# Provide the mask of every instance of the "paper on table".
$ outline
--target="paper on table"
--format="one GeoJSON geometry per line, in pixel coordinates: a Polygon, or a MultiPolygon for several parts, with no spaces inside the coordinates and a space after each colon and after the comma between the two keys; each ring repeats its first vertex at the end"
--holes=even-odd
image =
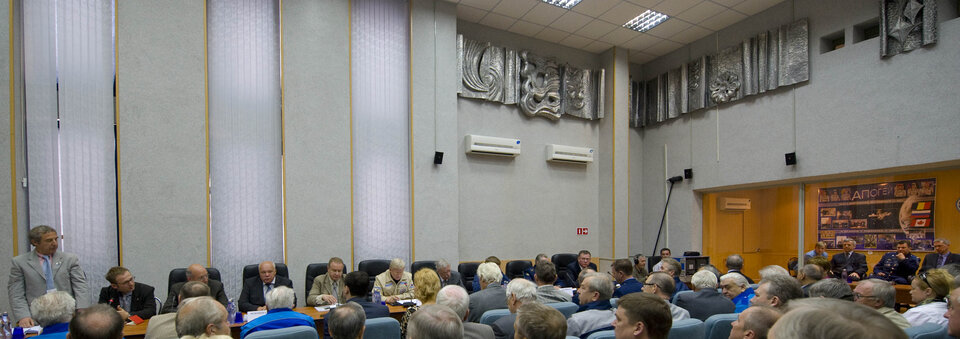
{"type": "Polygon", "coordinates": [[[417,306],[422,306],[422,302],[420,300],[416,299],[401,299],[403,300],[398,300],[398,303],[402,304],[406,303],[411,302],[415,303],[417,306]]]}
{"type": "Polygon", "coordinates": [[[244,320],[245,322],[249,322],[261,316],[265,315],[269,312],[267,311],[248,311],[244,316],[244,320]]]}
{"type": "Polygon", "coordinates": [[[42,327],[38,325],[38,326],[31,327],[27,328],[24,328],[24,334],[35,334],[39,333],[42,329],[42,327]]]}
{"type": "Polygon", "coordinates": [[[319,312],[323,312],[328,311],[332,309],[337,307],[337,305],[336,304],[332,304],[330,305],[318,306],[314,308],[319,312]]]}

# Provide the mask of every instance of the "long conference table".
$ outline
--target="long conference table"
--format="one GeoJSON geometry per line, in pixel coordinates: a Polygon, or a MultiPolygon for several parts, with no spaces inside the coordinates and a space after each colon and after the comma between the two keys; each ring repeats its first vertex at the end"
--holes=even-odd
{"type": "MultiPolygon", "coordinates": [[[[315,326],[319,334],[323,332],[323,317],[329,311],[318,311],[313,307],[299,307],[292,310],[311,316],[315,321],[315,326]]],[[[123,333],[125,339],[133,339],[144,338],[148,325],[149,319],[139,324],[125,326],[123,333]]],[[[406,311],[406,307],[388,305],[391,316],[399,321],[406,311]]],[[[231,337],[240,339],[240,329],[244,323],[231,324],[231,337]]]]}

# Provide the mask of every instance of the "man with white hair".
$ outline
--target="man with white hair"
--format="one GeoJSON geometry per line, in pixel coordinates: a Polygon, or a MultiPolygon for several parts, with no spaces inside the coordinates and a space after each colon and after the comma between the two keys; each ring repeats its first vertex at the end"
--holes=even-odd
{"type": "Polygon", "coordinates": [[[870,308],[860,304],[831,298],[804,298],[790,303],[787,307],[787,312],[774,323],[769,332],[769,337],[779,339],[822,339],[842,337],[846,338],[907,339],[907,335],[887,318],[870,308]]]}
{"type": "Polygon", "coordinates": [[[69,325],[76,307],[76,301],[69,293],[62,291],[56,291],[56,292],[45,294],[38,297],[30,304],[31,316],[43,329],[41,334],[35,338],[47,339],[64,338],[69,330],[69,325]]]}
{"type": "Polygon", "coordinates": [[[579,300],[580,306],[577,312],[567,319],[567,336],[577,336],[610,326],[615,318],[614,311],[610,302],[613,292],[613,283],[609,275],[598,273],[590,273],[585,276],[579,288],[579,300]]]}
{"type": "Polygon", "coordinates": [[[412,273],[404,271],[405,263],[401,258],[395,258],[391,260],[388,270],[376,276],[374,283],[374,289],[379,289],[384,302],[388,303],[392,303],[402,299],[414,299],[414,287],[412,273]]]}
{"type": "Polygon", "coordinates": [[[739,314],[737,319],[731,323],[731,329],[728,339],[766,339],[770,329],[783,313],[780,310],[769,306],[751,306],[739,314]]]}
{"type": "Polygon", "coordinates": [[[452,309],[462,321],[463,329],[463,338],[474,339],[490,339],[496,337],[490,325],[467,322],[469,312],[470,297],[467,292],[462,286],[452,285],[444,286],[438,293],[436,303],[440,305],[444,305],[452,309]]]}
{"type": "Polygon", "coordinates": [[[268,310],[267,314],[259,317],[243,325],[241,329],[241,338],[258,331],[285,328],[296,326],[302,326],[315,327],[315,323],[312,317],[292,310],[295,304],[295,292],[291,288],[284,286],[273,288],[266,296],[266,306],[268,310]]]}
{"type": "Polygon", "coordinates": [[[525,279],[513,279],[507,286],[506,292],[507,296],[507,306],[511,314],[500,318],[491,325],[497,339],[510,338],[514,338],[514,325],[519,307],[526,303],[537,302],[537,288],[535,284],[525,279]]]}
{"type": "Polygon", "coordinates": [[[176,313],[176,325],[177,335],[182,339],[204,338],[215,339],[230,339],[230,328],[225,307],[216,300],[207,296],[202,297],[188,298],[183,300],[178,306],[176,313]]]}
{"type": "Polygon", "coordinates": [[[239,310],[243,312],[267,310],[265,299],[266,294],[271,290],[280,286],[285,286],[293,289],[293,282],[289,279],[285,277],[277,275],[276,264],[271,261],[263,261],[258,266],[258,276],[252,277],[244,281],[241,293],[238,302],[239,310]]]}
{"type": "Polygon", "coordinates": [[[750,301],[755,295],[754,290],[750,288],[745,277],[741,274],[737,272],[733,272],[721,276],[720,281],[722,294],[733,302],[735,306],[735,310],[734,313],[740,313],[741,312],[750,306],[750,301]]]}
{"type": "Polygon", "coordinates": [[[854,291],[854,301],[877,310],[889,319],[896,325],[902,329],[905,329],[912,326],[907,319],[893,308],[895,305],[896,291],[895,287],[885,280],[877,279],[868,279],[858,283],[854,291]]]}
{"type": "Polygon", "coordinates": [[[694,274],[691,281],[696,292],[690,293],[678,294],[676,302],[676,306],[686,309],[689,313],[691,318],[695,318],[704,321],[711,316],[715,314],[721,314],[734,313],[735,307],[734,303],[729,299],[725,297],[717,291],[717,280],[715,274],[707,270],[702,270],[694,274]]]}
{"type": "Polygon", "coordinates": [[[426,305],[417,310],[410,319],[407,329],[407,338],[412,339],[460,339],[464,337],[463,323],[449,307],[437,304],[426,305]]]}
{"type": "Polygon", "coordinates": [[[454,285],[465,286],[460,273],[456,271],[452,271],[450,263],[443,259],[436,262],[437,273],[440,277],[441,287],[449,285],[454,285]]]}
{"type": "Polygon", "coordinates": [[[499,266],[493,263],[488,262],[480,265],[477,270],[481,290],[475,293],[470,297],[468,322],[478,322],[484,312],[494,309],[502,309],[507,308],[506,301],[506,294],[500,283],[502,276],[499,266]]]}
{"type": "Polygon", "coordinates": [[[674,283],[672,278],[668,275],[662,272],[656,272],[647,276],[643,289],[644,292],[653,294],[663,299],[667,302],[671,312],[672,320],[675,321],[691,318],[688,311],[674,304],[669,304],[669,301],[674,293],[674,283]]]}
{"type": "Polygon", "coordinates": [[[823,279],[824,275],[823,269],[819,266],[814,264],[806,264],[800,268],[797,272],[797,276],[796,278],[801,285],[801,289],[802,289],[805,297],[809,296],[808,291],[809,287],[813,284],[823,279]]]}
{"type": "Polygon", "coordinates": [[[759,272],[761,279],[761,281],[767,277],[773,275],[777,275],[790,276],[790,272],[781,266],[777,265],[769,265],[760,269],[759,272]]]}
{"type": "Polygon", "coordinates": [[[856,246],[856,241],[851,238],[847,238],[842,242],[843,252],[838,253],[833,256],[830,261],[834,278],[842,278],[845,271],[849,280],[857,281],[865,277],[868,268],[865,255],[854,251],[856,246]]]}

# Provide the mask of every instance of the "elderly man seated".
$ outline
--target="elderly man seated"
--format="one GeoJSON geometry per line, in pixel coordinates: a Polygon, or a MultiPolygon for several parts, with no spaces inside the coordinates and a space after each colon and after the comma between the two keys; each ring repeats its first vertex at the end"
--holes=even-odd
{"type": "Polygon", "coordinates": [[[754,296],[754,290],[749,287],[747,280],[743,275],[737,272],[733,272],[721,276],[720,281],[723,295],[731,300],[735,306],[735,313],[740,313],[748,307],[750,306],[750,301],[754,296]]]}
{"type": "Polygon", "coordinates": [[[470,298],[465,288],[457,285],[449,285],[442,288],[438,293],[436,302],[437,304],[446,306],[453,310],[461,320],[463,326],[464,338],[475,339],[485,338],[489,339],[495,335],[490,325],[468,322],[470,298]]]}
{"type": "Polygon", "coordinates": [[[581,283],[579,290],[579,300],[580,306],[577,312],[567,319],[567,336],[578,336],[599,329],[610,326],[615,317],[610,300],[612,296],[614,287],[611,279],[609,275],[600,273],[591,273],[586,275],[581,283]]]}
{"type": "Polygon", "coordinates": [[[69,332],[66,338],[81,339],[93,338],[102,339],[123,339],[124,320],[118,312],[113,308],[104,304],[100,304],[78,311],[72,320],[69,327],[69,332]]]}
{"type": "Polygon", "coordinates": [[[507,306],[511,314],[500,318],[491,325],[497,338],[514,338],[514,325],[516,318],[516,314],[519,307],[526,303],[536,302],[538,298],[536,285],[528,280],[524,279],[513,279],[507,286],[506,292],[507,296],[507,306]]]}
{"type": "Polygon", "coordinates": [[[477,275],[479,278],[481,290],[472,294],[469,301],[469,310],[468,321],[473,322],[479,322],[480,318],[485,311],[496,309],[503,309],[507,308],[506,301],[507,296],[500,284],[502,278],[502,274],[498,265],[494,263],[488,262],[480,265],[477,270],[477,275]]]}
{"type": "Polygon", "coordinates": [[[671,276],[671,277],[674,282],[674,293],[681,291],[691,290],[686,284],[679,279],[679,275],[682,269],[680,264],[677,260],[670,258],[666,258],[661,260],[662,268],[661,272],[665,273],[671,276]]]}
{"type": "Polygon", "coordinates": [[[912,325],[900,313],[893,309],[895,305],[896,291],[895,287],[885,280],[875,279],[868,279],[858,283],[854,291],[854,301],[876,310],[885,316],[902,329],[906,329],[912,325]]]}
{"type": "Polygon", "coordinates": [[[780,308],[784,307],[790,300],[802,298],[803,292],[798,281],[790,276],[776,274],[774,275],[769,275],[763,278],[755,292],[755,297],[751,299],[751,305],[762,305],[780,308]]]}
{"type": "Polygon", "coordinates": [[[446,306],[438,304],[424,306],[414,313],[409,322],[408,327],[408,338],[456,339],[460,339],[464,338],[463,324],[461,320],[453,310],[446,306]]]}
{"type": "Polygon", "coordinates": [[[177,335],[182,339],[202,339],[206,338],[213,339],[230,339],[230,326],[227,317],[226,309],[216,300],[207,296],[183,299],[178,306],[176,313],[176,325],[177,335]]]}
{"type": "Polygon", "coordinates": [[[380,290],[384,302],[389,303],[393,303],[403,299],[414,299],[414,286],[412,273],[404,271],[405,263],[401,258],[393,258],[390,263],[388,270],[380,274],[375,277],[374,286],[374,290],[380,290]]]}
{"type": "Polygon", "coordinates": [[[354,302],[350,302],[333,309],[326,315],[327,323],[330,326],[328,331],[333,339],[358,339],[363,338],[363,333],[365,329],[365,322],[366,318],[363,308],[358,304],[354,302]]]}
{"type": "Polygon", "coordinates": [[[69,293],[62,291],[56,291],[56,292],[45,294],[37,298],[30,304],[31,316],[43,329],[40,335],[34,338],[50,339],[65,338],[69,329],[69,324],[76,308],[76,301],[71,297],[69,293]]]}
{"type": "Polygon", "coordinates": [[[679,294],[676,301],[676,305],[689,311],[690,317],[704,321],[711,316],[715,314],[720,314],[733,313],[736,307],[731,300],[725,297],[717,291],[718,282],[715,274],[707,270],[702,270],[694,274],[691,280],[696,292],[692,293],[679,294]]]}
{"type": "Polygon", "coordinates": [[[284,286],[280,286],[275,288],[266,294],[266,306],[268,309],[268,313],[253,320],[242,326],[241,331],[241,338],[258,331],[291,327],[296,326],[307,326],[313,328],[315,323],[312,317],[292,310],[295,304],[295,293],[291,288],[284,286]]]}
{"type": "MultiPolygon", "coordinates": [[[[674,281],[670,276],[662,272],[656,272],[649,275],[644,283],[643,292],[653,294],[667,301],[669,301],[674,292],[674,281]]],[[[690,318],[689,312],[685,309],[673,304],[669,304],[673,322],[676,321],[690,318]]]]}
{"type": "Polygon", "coordinates": [[[770,329],[780,317],[782,313],[779,309],[767,306],[751,306],[739,314],[737,320],[731,323],[732,328],[728,339],[766,339],[770,329]]]}

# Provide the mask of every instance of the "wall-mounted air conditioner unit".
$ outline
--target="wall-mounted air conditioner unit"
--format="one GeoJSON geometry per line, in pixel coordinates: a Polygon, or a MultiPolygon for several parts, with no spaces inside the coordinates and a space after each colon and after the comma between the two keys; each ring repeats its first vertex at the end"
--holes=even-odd
{"type": "Polygon", "coordinates": [[[751,209],[751,200],[746,198],[721,197],[719,200],[720,210],[739,211],[743,211],[751,209]]]}
{"type": "Polygon", "coordinates": [[[586,164],[592,162],[594,157],[594,149],[590,148],[561,145],[551,144],[546,144],[546,157],[547,161],[578,163],[586,164]]]}
{"type": "Polygon", "coordinates": [[[479,154],[486,155],[507,156],[514,157],[520,154],[521,148],[519,139],[504,138],[476,135],[465,135],[465,152],[468,154],[479,154]]]}

